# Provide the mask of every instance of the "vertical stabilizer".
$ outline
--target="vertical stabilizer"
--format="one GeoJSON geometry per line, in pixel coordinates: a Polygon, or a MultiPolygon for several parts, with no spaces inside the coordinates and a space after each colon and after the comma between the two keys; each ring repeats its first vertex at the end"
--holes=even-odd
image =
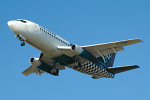
{"type": "Polygon", "coordinates": [[[109,67],[113,67],[113,65],[116,53],[113,53],[109,55],[111,55],[111,56],[105,64],[105,65],[109,67]]]}
{"type": "Polygon", "coordinates": [[[105,64],[105,65],[109,67],[113,67],[113,65],[116,53],[112,53],[110,54],[104,55],[103,57],[99,57],[100,61],[105,64]]]}

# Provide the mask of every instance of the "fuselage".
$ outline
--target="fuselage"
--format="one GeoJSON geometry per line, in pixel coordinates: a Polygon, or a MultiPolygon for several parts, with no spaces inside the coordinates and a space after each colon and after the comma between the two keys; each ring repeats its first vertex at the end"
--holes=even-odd
{"type": "Polygon", "coordinates": [[[9,21],[8,24],[9,26],[15,34],[16,36],[20,34],[24,37],[26,38],[26,39],[25,43],[26,42],[39,50],[43,52],[45,52],[53,57],[56,56],[62,55],[58,51],[57,47],[61,45],[62,46],[68,46],[72,45],[70,43],[59,36],[37,24],[30,21],[24,20],[26,22],[16,21],[9,21]]]}
{"type": "MultiPolygon", "coordinates": [[[[72,46],[72,44],[64,39],[57,35],[45,28],[37,24],[30,21],[24,20],[16,20],[12,21],[9,21],[8,24],[11,29],[16,36],[17,37],[23,37],[20,39],[22,39],[27,43],[36,48],[42,52],[47,54],[50,60],[51,58],[52,62],[57,62],[66,66],[71,64],[75,62],[68,63],[64,63],[60,61],[60,63],[59,61],[61,57],[65,57],[65,55],[59,50],[58,49],[59,46],[63,46],[68,47],[72,46]]],[[[108,72],[104,69],[102,65],[97,66],[97,65],[89,61],[88,61],[84,63],[79,67],[76,68],[72,68],[78,71],[91,75],[102,77],[106,77],[113,78],[114,76],[113,74],[108,72]]],[[[70,58],[66,58],[68,59],[72,59],[71,56],[70,58]]]]}

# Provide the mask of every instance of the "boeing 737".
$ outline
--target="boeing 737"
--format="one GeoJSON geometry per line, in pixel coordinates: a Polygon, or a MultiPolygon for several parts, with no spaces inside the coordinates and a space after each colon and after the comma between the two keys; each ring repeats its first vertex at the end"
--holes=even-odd
{"type": "Polygon", "coordinates": [[[81,46],[76,45],[78,44],[73,44],[69,42],[57,35],[45,28],[37,24],[27,20],[19,19],[18,20],[8,21],[8,25],[9,27],[15,35],[17,39],[21,40],[21,46],[24,46],[26,42],[27,43],[32,46],[41,51],[39,58],[32,57],[30,60],[31,66],[22,72],[26,76],[30,74],[35,73],[38,75],[40,75],[45,72],[51,74],[55,76],[58,76],[59,70],[64,70],[66,66],[75,70],[92,76],[92,78],[97,79],[102,77],[109,78],[114,78],[115,74],[130,70],[132,69],[139,68],[139,66],[135,65],[126,66],[114,67],[113,66],[114,61],[116,53],[119,51],[124,50],[124,46],[126,46],[137,43],[142,42],[142,40],[138,39],[133,39],[121,41],[106,43],[93,45],[81,46]]]}

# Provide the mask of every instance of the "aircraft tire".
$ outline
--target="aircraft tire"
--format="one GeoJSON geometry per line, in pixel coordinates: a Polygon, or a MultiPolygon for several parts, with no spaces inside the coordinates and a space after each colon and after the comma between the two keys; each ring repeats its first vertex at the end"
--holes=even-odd
{"type": "Polygon", "coordinates": [[[23,42],[22,41],[21,46],[24,46],[25,44],[25,42],[23,42]]]}
{"type": "Polygon", "coordinates": [[[51,72],[52,75],[58,75],[59,71],[58,69],[52,69],[51,72]]]}

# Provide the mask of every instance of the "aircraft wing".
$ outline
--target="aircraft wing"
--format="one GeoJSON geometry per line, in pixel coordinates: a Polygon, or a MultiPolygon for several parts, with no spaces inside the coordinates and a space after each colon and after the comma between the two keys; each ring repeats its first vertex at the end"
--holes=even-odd
{"type": "MultiPolygon", "coordinates": [[[[40,60],[41,61],[48,65],[50,65],[54,64],[54,61],[51,59],[50,58],[46,53],[41,53],[39,58],[40,60]]],[[[64,70],[65,68],[66,67],[57,63],[55,64],[57,69],[60,70],[64,70]]]]}
{"type": "Polygon", "coordinates": [[[38,75],[42,74],[43,73],[45,72],[41,70],[40,70],[35,67],[33,66],[35,65],[31,65],[31,66],[27,68],[27,69],[22,72],[24,75],[28,76],[29,74],[36,73],[38,75]]]}
{"type": "Polygon", "coordinates": [[[117,53],[117,52],[125,49],[122,47],[137,43],[142,42],[142,40],[138,39],[129,39],[131,40],[127,40],[114,42],[101,44],[91,45],[86,46],[82,46],[82,48],[89,52],[90,52],[95,56],[99,56],[97,57],[112,53],[117,53]]]}
{"type": "MultiPolygon", "coordinates": [[[[46,53],[41,53],[39,59],[40,62],[46,65],[50,65],[48,66],[44,66],[43,69],[37,68],[38,66],[33,64],[21,73],[27,76],[30,74],[35,73],[38,75],[42,75],[41,74],[49,71],[46,69],[48,69],[53,66],[51,65],[54,64],[54,61],[51,59],[50,58],[46,53]]],[[[57,64],[55,64],[57,69],[60,70],[64,70],[65,68],[66,67],[62,65],[55,63],[57,64]]]]}

